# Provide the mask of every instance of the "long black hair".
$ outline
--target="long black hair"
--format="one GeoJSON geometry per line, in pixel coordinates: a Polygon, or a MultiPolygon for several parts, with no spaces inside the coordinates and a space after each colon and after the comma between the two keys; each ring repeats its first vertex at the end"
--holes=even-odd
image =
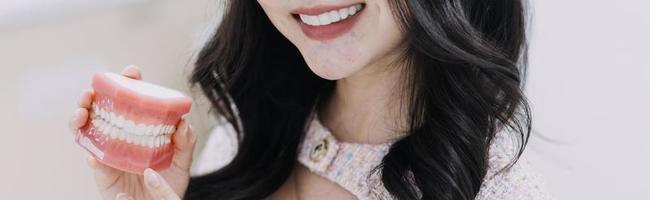
{"type": "MultiPolygon", "coordinates": [[[[526,10],[523,0],[404,0],[391,2],[391,8],[406,38],[402,61],[407,64],[403,69],[408,87],[408,130],[406,136],[395,142],[376,170],[380,172],[385,188],[397,199],[474,199],[487,172],[489,147],[497,132],[507,128],[520,141],[518,155],[511,164],[515,163],[527,143],[530,131],[530,112],[522,90],[526,68],[526,10]]],[[[239,149],[232,162],[215,172],[191,179],[186,195],[186,199],[262,199],[272,194],[286,181],[295,166],[299,145],[305,132],[305,125],[314,106],[322,104],[321,97],[333,93],[335,82],[320,78],[310,71],[298,50],[274,27],[256,1],[230,0],[226,3],[224,17],[214,36],[199,54],[191,81],[202,89],[219,115],[231,123],[239,135],[239,149]]]]}

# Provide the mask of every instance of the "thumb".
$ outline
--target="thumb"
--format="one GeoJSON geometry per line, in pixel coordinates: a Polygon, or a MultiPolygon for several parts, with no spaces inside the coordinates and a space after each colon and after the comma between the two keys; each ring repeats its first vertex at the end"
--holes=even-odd
{"type": "Polygon", "coordinates": [[[170,186],[158,173],[148,167],[144,172],[145,187],[148,193],[151,195],[152,199],[169,200],[180,200],[179,195],[175,193],[173,189],[170,186]]]}
{"type": "Polygon", "coordinates": [[[191,165],[194,147],[196,142],[196,138],[192,131],[191,125],[184,119],[179,123],[179,128],[173,136],[173,141],[175,145],[173,164],[185,172],[189,172],[190,167],[191,165]]]}

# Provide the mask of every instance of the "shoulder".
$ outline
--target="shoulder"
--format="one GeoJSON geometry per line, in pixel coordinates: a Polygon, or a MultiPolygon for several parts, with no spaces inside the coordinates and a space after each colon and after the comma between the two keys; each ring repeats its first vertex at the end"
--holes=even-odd
{"type": "Polygon", "coordinates": [[[208,139],[204,142],[203,149],[196,149],[200,151],[194,160],[191,171],[192,176],[198,176],[210,173],[217,170],[226,165],[233,159],[237,151],[237,143],[238,145],[237,135],[232,125],[223,120],[218,120],[218,122],[206,137],[208,139]]]}
{"type": "Polygon", "coordinates": [[[509,168],[504,169],[517,154],[518,148],[518,143],[516,137],[510,132],[504,131],[498,133],[490,147],[489,158],[489,168],[480,190],[476,198],[478,200],[493,200],[497,199],[501,200],[520,199],[543,200],[552,199],[543,186],[542,179],[538,172],[533,169],[525,154],[513,165],[509,168]]]}

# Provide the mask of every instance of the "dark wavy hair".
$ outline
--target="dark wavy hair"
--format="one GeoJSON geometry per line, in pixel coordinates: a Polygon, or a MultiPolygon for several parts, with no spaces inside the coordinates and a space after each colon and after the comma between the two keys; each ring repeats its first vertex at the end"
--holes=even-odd
{"type": "MultiPolygon", "coordinates": [[[[402,60],[406,64],[403,69],[408,87],[408,126],[407,135],[394,143],[380,165],[376,169],[381,175],[385,188],[397,199],[474,199],[487,173],[489,147],[497,132],[506,129],[519,141],[519,151],[508,167],[515,163],[526,146],[531,128],[530,110],[522,90],[525,76],[527,48],[526,39],[526,6],[522,0],[390,0],[393,12],[406,38],[402,60]]],[[[232,162],[215,172],[191,179],[185,199],[262,199],[272,194],[286,181],[294,168],[300,143],[305,133],[305,126],[314,106],[323,105],[319,97],[331,94],[335,82],[320,78],[310,71],[300,53],[272,24],[256,1],[230,0],[226,3],[224,17],[214,36],[200,53],[190,81],[199,86],[211,102],[218,115],[232,124],[239,136],[239,149],[232,162]]]]}

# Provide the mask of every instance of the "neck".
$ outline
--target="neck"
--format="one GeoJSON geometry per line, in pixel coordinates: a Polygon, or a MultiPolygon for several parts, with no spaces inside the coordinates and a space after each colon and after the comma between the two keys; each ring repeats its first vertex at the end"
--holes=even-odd
{"type": "Polygon", "coordinates": [[[320,114],[320,118],[323,124],[330,129],[337,139],[346,142],[378,144],[388,142],[400,136],[403,130],[406,114],[403,98],[404,96],[402,82],[402,70],[396,66],[389,66],[390,62],[377,62],[376,64],[364,67],[361,71],[343,79],[337,80],[335,90],[320,114]]]}

